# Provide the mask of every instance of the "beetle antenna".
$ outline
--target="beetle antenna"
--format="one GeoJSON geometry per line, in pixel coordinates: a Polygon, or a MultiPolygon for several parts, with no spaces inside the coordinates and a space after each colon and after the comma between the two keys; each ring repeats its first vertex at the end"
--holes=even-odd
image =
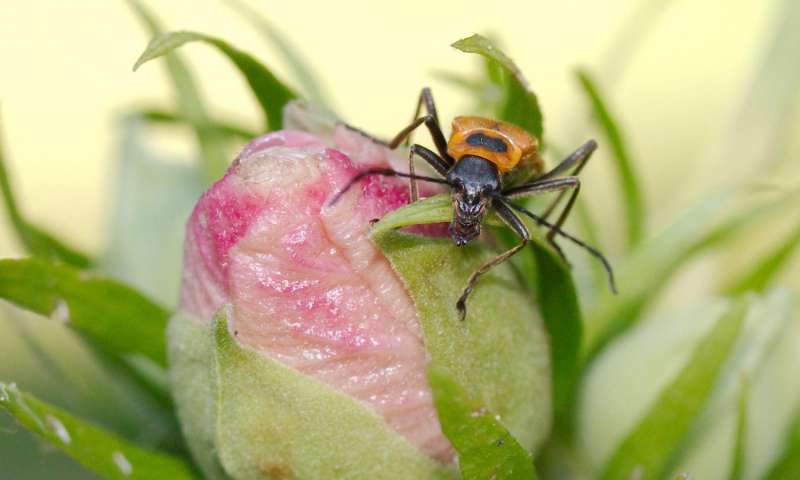
{"type": "Polygon", "coordinates": [[[550,228],[558,234],[570,240],[585,249],[592,255],[599,259],[603,266],[607,274],[611,291],[615,294],[618,292],[612,267],[604,255],[600,251],[568,233],[537,215],[520,206],[513,203],[499,194],[497,197],[502,203],[515,210],[533,219],[538,225],[550,228]]]}
{"type": "Polygon", "coordinates": [[[374,168],[366,170],[360,172],[352,178],[350,180],[340,191],[336,193],[326,206],[332,206],[355,184],[366,177],[375,175],[401,177],[441,184],[450,185],[448,181],[444,179],[432,177],[408,174],[407,173],[399,172],[389,168],[374,168]]]}

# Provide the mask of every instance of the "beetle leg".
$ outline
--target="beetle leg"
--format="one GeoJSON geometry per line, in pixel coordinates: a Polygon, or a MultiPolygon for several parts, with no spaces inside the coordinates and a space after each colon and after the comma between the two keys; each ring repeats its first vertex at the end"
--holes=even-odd
{"type": "Polygon", "coordinates": [[[617,290],[613,270],[609,262],[600,251],[577,238],[539,216],[520,206],[515,204],[506,198],[500,196],[497,201],[514,210],[534,220],[538,225],[548,227],[557,234],[571,241],[587,251],[601,262],[608,276],[609,284],[612,292],[616,294],[617,290]]]}
{"type": "Polygon", "coordinates": [[[510,188],[502,192],[502,195],[508,198],[516,198],[535,195],[555,191],[564,191],[571,188],[579,188],[580,184],[580,180],[576,177],[572,176],[567,176],[551,179],[540,180],[538,179],[533,181],[519,186],[510,188]]]}
{"type": "Polygon", "coordinates": [[[519,217],[507,206],[501,201],[493,200],[492,206],[500,217],[521,239],[521,243],[502,253],[491,260],[483,264],[476,270],[470,276],[466,287],[456,303],[456,307],[460,316],[460,320],[464,320],[466,316],[466,301],[469,296],[482,275],[486,273],[497,265],[507,260],[526,246],[530,239],[530,235],[526,227],[519,217]]]}
{"type": "Polygon", "coordinates": [[[446,162],[434,152],[427,148],[417,144],[415,144],[410,147],[409,154],[409,165],[411,200],[413,202],[417,201],[418,197],[418,193],[414,164],[414,156],[417,155],[423,159],[438,173],[444,177],[446,177],[449,167],[446,162]]]}
{"type": "Polygon", "coordinates": [[[554,240],[555,228],[559,227],[564,223],[571,208],[580,189],[580,178],[569,176],[542,180],[538,180],[516,187],[509,189],[502,193],[504,197],[511,199],[535,195],[543,193],[558,191],[559,195],[563,195],[568,189],[573,189],[573,193],[567,206],[554,227],[549,230],[546,238],[548,242],[559,254],[565,261],[566,259],[561,248],[554,240]]]}
{"type": "MultiPolygon", "coordinates": [[[[558,165],[537,180],[542,180],[555,177],[566,173],[570,168],[575,167],[570,176],[577,176],[582,170],[597,147],[597,143],[593,140],[589,140],[578,148],[558,165]]],[[[548,218],[563,199],[566,192],[561,192],[543,212],[543,218],[548,218]]],[[[568,215],[575,200],[571,197],[565,210],[568,215]]]]}
{"type": "MultiPolygon", "coordinates": [[[[542,180],[538,179],[530,183],[515,187],[503,192],[503,195],[508,198],[516,198],[554,191],[560,191],[559,197],[556,201],[569,189],[572,189],[572,193],[566,206],[555,223],[550,229],[546,237],[547,241],[552,245],[563,258],[565,258],[562,251],[555,241],[554,238],[558,229],[564,224],[574,204],[580,189],[580,178],[573,176],[552,178],[542,180]]],[[[547,212],[541,216],[546,219],[547,212]]]]}
{"type": "MultiPolygon", "coordinates": [[[[420,116],[421,108],[424,103],[427,117],[432,117],[425,122],[429,130],[439,153],[442,157],[450,160],[450,163],[454,163],[447,153],[447,142],[441,128],[436,107],[430,87],[425,87],[421,90],[413,118],[415,122],[420,116]]],[[[408,137],[404,139],[407,146],[410,142],[410,131],[408,137]]]]}
{"type": "Polygon", "coordinates": [[[443,159],[452,165],[455,161],[447,154],[447,141],[442,131],[439,121],[438,116],[431,92],[429,88],[425,87],[421,92],[412,122],[402,130],[389,142],[377,138],[358,128],[348,124],[342,123],[346,128],[357,133],[378,144],[391,149],[395,149],[403,142],[408,145],[411,133],[424,123],[429,130],[437,150],[443,159]],[[426,106],[426,115],[420,117],[420,111],[423,104],[426,106]]]}

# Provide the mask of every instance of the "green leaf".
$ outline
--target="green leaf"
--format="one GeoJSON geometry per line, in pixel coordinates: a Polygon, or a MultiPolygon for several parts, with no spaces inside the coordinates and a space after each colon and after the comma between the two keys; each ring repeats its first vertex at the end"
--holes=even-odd
{"type": "Polygon", "coordinates": [[[738,399],[736,429],[733,456],[732,454],[733,462],[731,472],[728,477],[731,480],[741,480],[743,475],[747,450],[747,441],[748,431],[747,427],[748,419],[748,400],[749,391],[747,377],[743,376],[742,379],[738,399]]]}
{"type": "Polygon", "coordinates": [[[41,259],[31,258],[15,260],[0,260],[0,297],[22,307],[66,323],[86,337],[92,344],[119,357],[136,354],[145,356],[160,366],[166,366],[166,350],[164,336],[168,311],[150,301],[137,292],[117,282],[85,273],[65,265],[53,264],[41,259]]]}
{"type": "Polygon", "coordinates": [[[115,171],[113,213],[108,220],[109,245],[99,264],[100,272],[123,281],[166,306],[174,306],[178,300],[186,223],[197,200],[204,191],[204,180],[200,172],[185,159],[158,153],[158,149],[150,143],[141,118],[128,116],[122,121],[115,171]]]}
{"type": "Polygon", "coordinates": [[[786,441],[786,446],[781,456],[770,469],[766,476],[766,480],[794,480],[800,477],[800,413],[799,411],[793,423],[786,441]]]}
{"type": "Polygon", "coordinates": [[[637,425],[617,447],[615,452],[605,466],[602,479],[628,478],[637,471],[641,480],[658,479],[667,474],[672,462],[694,421],[708,400],[727,358],[737,339],[748,308],[746,301],[739,301],[719,318],[711,331],[695,348],[690,359],[672,382],[663,389],[661,394],[637,425]]]}
{"type": "MultiPolygon", "coordinates": [[[[154,124],[181,125],[193,125],[191,119],[176,112],[158,108],[145,108],[131,113],[132,117],[137,117],[154,124]]],[[[210,120],[208,123],[208,128],[225,136],[241,140],[249,141],[258,136],[257,132],[250,130],[246,127],[227,121],[222,121],[210,120]]]]}
{"type": "Polygon", "coordinates": [[[585,332],[582,350],[582,364],[588,362],[614,338],[635,325],[645,307],[654,301],[680,267],[696,255],[732,239],[752,222],[765,215],[780,211],[797,198],[795,193],[782,196],[778,199],[756,200],[744,195],[739,196],[748,200],[748,206],[721,215],[725,206],[736,200],[736,189],[723,189],[709,194],[662,233],[640,245],[617,271],[619,295],[603,294],[586,313],[585,332]]]}
{"type": "MultiPolygon", "coordinates": [[[[193,128],[200,152],[205,180],[209,184],[218,179],[226,170],[229,162],[225,147],[225,137],[219,132],[211,127],[212,123],[207,112],[204,100],[188,66],[176,52],[165,57],[167,71],[175,93],[179,115],[187,119],[193,128]]],[[[163,33],[162,28],[154,17],[139,0],[127,0],[131,7],[148,29],[151,35],[155,37],[163,33]]]]}
{"type": "Polygon", "coordinates": [[[503,426],[495,419],[495,415],[468,395],[451,376],[447,371],[432,364],[428,368],[427,376],[430,383],[443,432],[451,442],[459,455],[459,467],[464,480],[505,479],[537,479],[532,459],[529,454],[503,426]]]}
{"type": "Polygon", "coordinates": [[[491,61],[496,63],[503,75],[504,92],[503,99],[498,109],[499,118],[524,128],[541,140],[543,136],[543,118],[536,95],[530,88],[527,81],[511,58],[501,51],[488,39],[478,34],[475,34],[451,44],[453,47],[464,52],[479,54],[491,61]]]}
{"type": "Polygon", "coordinates": [[[735,296],[750,291],[760,292],[770,285],[773,279],[781,272],[781,268],[789,261],[794,253],[800,245],[800,224],[794,231],[790,233],[788,237],[775,248],[756,261],[751,269],[739,277],[731,280],[723,287],[722,291],[728,295],[735,296]]]}
{"type": "Polygon", "coordinates": [[[532,246],[536,262],[537,276],[542,281],[537,281],[539,308],[550,336],[551,362],[553,373],[553,397],[555,421],[559,431],[568,435],[572,432],[574,417],[573,413],[576,389],[580,374],[579,356],[583,331],[582,316],[577,295],[577,291],[568,267],[552,250],[534,242],[532,246]]]}
{"type": "Polygon", "coordinates": [[[455,472],[423,454],[395,432],[372,410],[348,396],[258,352],[240,346],[230,333],[226,308],[222,308],[213,323],[206,324],[213,332],[213,378],[216,385],[214,419],[194,419],[189,421],[213,421],[216,450],[227,473],[237,479],[261,479],[266,475],[306,479],[343,478],[398,479],[452,479],[455,472]]]}
{"type": "Polygon", "coordinates": [[[628,248],[634,247],[640,241],[644,232],[644,222],[646,215],[643,196],[640,187],[640,181],[636,172],[618,123],[610,112],[608,107],[591,75],[585,70],[580,70],[576,73],[580,84],[588,98],[596,121],[605,134],[610,146],[622,192],[621,201],[626,209],[627,233],[628,248]]]}
{"type": "Polygon", "coordinates": [[[316,81],[316,76],[301,55],[285,37],[257,10],[240,0],[225,0],[228,4],[254,26],[267,42],[273,44],[277,50],[283,57],[290,69],[310,100],[321,106],[329,105],[328,97],[324,92],[320,83],[316,81]]]}
{"type": "Polygon", "coordinates": [[[5,160],[2,142],[2,132],[0,132],[0,190],[11,223],[14,228],[18,238],[30,254],[52,260],[60,261],[79,268],[88,268],[92,263],[87,255],[65,244],[50,234],[33,225],[24,218],[16,202],[5,160]]]}
{"type": "Polygon", "coordinates": [[[283,108],[290,100],[296,98],[296,94],[280,81],[264,66],[251,56],[220,39],[200,33],[185,31],[162,34],[153,38],[148,46],[134,65],[134,70],[146,62],[167,54],[189,42],[203,42],[215,47],[226,56],[241,72],[250,86],[253,93],[260,106],[265,117],[266,131],[273,131],[282,128],[283,108]]]}
{"type": "Polygon", "coordinates": [[[89,470],[109,479],[161,479],[166,478],[178,480],[196,478],[190,467],[179,458],[152,450],[141,448],[60,409],[39,400],[27,393],[22,392],[13,384],[0,383],[0,406],[10,413],[21,424],[54,446],[58,447],[89,470]]]}

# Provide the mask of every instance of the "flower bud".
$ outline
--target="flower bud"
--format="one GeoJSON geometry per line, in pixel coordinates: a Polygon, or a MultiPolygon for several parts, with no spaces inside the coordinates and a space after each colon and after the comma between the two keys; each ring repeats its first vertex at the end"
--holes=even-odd
{"type": "Polygon", "coordinates": [[[391,240],[373,241],[369,236],[370,222],[409,202],[408,183],[394,178],[368,177],[330,206],[330,199],[360,170],[403,163],[384,147],[339,125],[329,137],[290,129],[259,137],[248,144],[224,176],[201,197],[187,226],[179,315],[172,320],[169,331],[171,376],[178,409],[193,455],[211,478],[247,478],[260,475],[275,478],[455,478],[456,454],[440,427],[426,375],[426,364],[433,359],[445,363],[527,448],[533,450],[548,432],[550,412],[549,369],[546,336],[532,301],[506,265],[481,283],[469,305],[475,314],[460,323],[454,305],[471,269],[492,253],[478,246],[458,250],[428,227],[425,236],[399,232],[391,240]]]}

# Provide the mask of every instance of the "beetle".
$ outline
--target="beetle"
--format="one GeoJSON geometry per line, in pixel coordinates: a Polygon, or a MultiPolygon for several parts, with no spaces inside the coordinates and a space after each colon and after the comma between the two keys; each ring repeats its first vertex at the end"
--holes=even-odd
{"type": "Polygon", "coordinates": [[[530,242],[530,232],[518,214],[529,217],[539,225],[549,228],[546,239],[563,258],[563,253],[553,238],[558,235],[572,241],[600,260],[607,274],[611,290],[616,293],[615,281],[611,265],[601,252],[561,228],[573,207],[580,190],[579,173],[598,146],[594,140],[587,141],[549,171],[545,171],[543,161],[539,154],[539,143],[537,138],[522,128],[511,123],[474,116],[461,116],[453,119],[451,136],[446,139],[441,128],[431,90],[426,87],[421,90],[413,121],[389,142],[385,142],[349,125],[344,125],[373,141],[391,149],[397,149],[423,123],[429,131],[437,152],[418,144],[409,147],[409,174],[388,168],[375,168],[359,172],[330,200],[329,205],[333,204],[356,183],[370,175],[405,177],[410,179],[411,202],[418,200],[417,180],[450,186],[454,217],[449,225],[449,233],[454,244],[458,246],[466,245],[480,234],[482,222],[489,208],[522,239],[520,243],[481,265],[471,275],[456,305],[462,321],[466,315],[466,301],[482,275],[522,250],[530,242]],[[548,192],[561,192],[541,216],[511,201],[519,198],[548,192]],[[416,157],[425,160],[441,178],[415,174],[414,163],[416,157]],[[565,193],[572,190],[566,205],[554,223],[545,219],[553,212],[565,193]],[[427,113],[420,117],[420,110],[424,104],[427,113]]]}

